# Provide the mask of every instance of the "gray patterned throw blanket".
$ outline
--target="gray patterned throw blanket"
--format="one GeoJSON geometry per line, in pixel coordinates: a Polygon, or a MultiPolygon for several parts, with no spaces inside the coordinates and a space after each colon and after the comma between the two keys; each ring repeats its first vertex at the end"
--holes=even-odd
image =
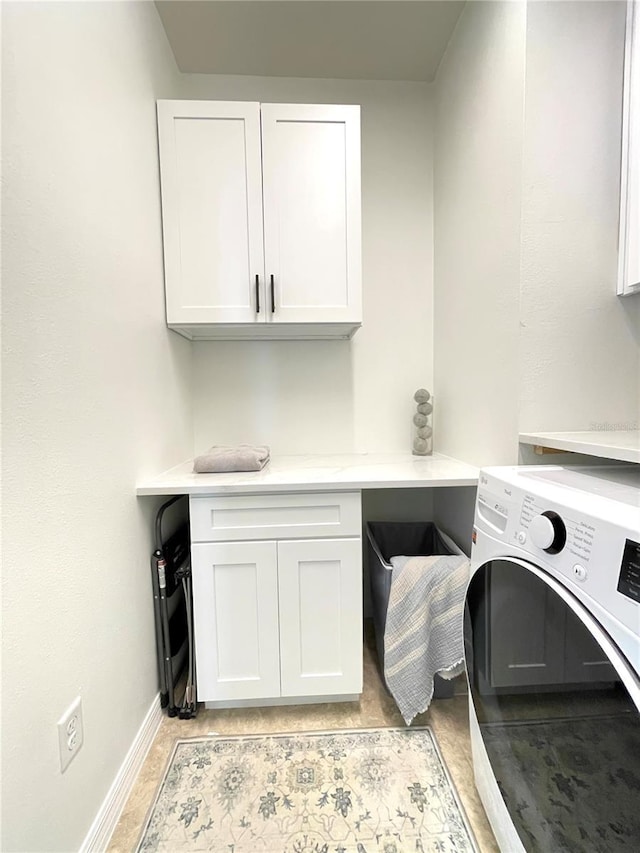
{"type": "Polygon", "coordinates": [[[384,673],[387,684],[408,726],[415,716],[428,708],[433,695],[435,673],[444,678],[452,678],[462,672],[464,665],[463,638],[463,614],[464,598],[469,576],[469,560],[464,556],[448,556],[411,557],[401,556],[392,558],[393,573],[384,634],[384,673]]]}

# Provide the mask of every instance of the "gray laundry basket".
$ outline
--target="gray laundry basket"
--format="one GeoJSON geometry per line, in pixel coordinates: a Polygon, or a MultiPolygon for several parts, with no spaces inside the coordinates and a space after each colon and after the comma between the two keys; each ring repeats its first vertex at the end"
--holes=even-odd
{"type": "MultiPolygon", "coordinates": [[[[391,558],[395,556],[411,556],[464,555],[460,548],[432,522],[371,522],[366,525],[368,544],[368,561],[376,644],[381,674],[384,680],[384,636],[388,603],[391,587],[392,571],[391,558]]],[[[449,698],[453,695],[453,682],[436,675],[434,681],[434,699],[449,698]]]]}

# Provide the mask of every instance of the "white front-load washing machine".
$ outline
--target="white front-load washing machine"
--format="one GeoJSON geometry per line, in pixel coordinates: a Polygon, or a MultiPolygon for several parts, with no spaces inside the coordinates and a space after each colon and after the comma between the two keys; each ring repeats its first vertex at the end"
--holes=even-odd
{"type": "Polygon", "coordinates": [[[465,602],[465,646],[475,782],[502,853],[633,853],[640,848],[640,466],[604,466],[596,468],[541,466],[486,468],[480,474],[475,515],[470,581],[465,602]]]}

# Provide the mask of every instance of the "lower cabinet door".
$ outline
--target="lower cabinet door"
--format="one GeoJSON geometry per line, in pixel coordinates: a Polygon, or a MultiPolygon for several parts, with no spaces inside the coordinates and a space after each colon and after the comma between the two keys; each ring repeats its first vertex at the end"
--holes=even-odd
{"type": "Polygon", "coordinates": [[[281,696],[303,696],[357,694],[362,692],[362,568],[361,539],[286,540],[278,543],[278,587],[280,626],[281,696]]]}
{"type": "Polygon", "coordinates": [[[197,686],[198,698],[203,701],[235,700],[278,697],[280,693],[277,546],[275,542],[234,542],[230,543],[200,543],[192,545],[192,567],[197,686]]]}

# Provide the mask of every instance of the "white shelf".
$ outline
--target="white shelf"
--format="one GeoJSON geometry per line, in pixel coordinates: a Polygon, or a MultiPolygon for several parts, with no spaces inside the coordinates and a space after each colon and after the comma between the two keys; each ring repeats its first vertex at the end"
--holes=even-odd
{"type": "Polygon", "coordinates": [[[520,433],[519,438],[521,443],[533,445],[556,450],[561,450],[626,462],[640,463],[640,430],[629,430],[627,431],[593,431],[520,433]]]}
{"type": "Polygon", "coordinates": [[[262,471],[215,474],[196,474],[192,472],[193,461],[189,460],[155,477],[139,484],[136,490],[138,496],[184,494],[195,495],[252,494],[267,493],[392,488],[464,486],[477,486],[478,468],[437,453],[426,457],[414,456],[408,453],[384,454],[305,455],[272,458],[262,471]]]}

